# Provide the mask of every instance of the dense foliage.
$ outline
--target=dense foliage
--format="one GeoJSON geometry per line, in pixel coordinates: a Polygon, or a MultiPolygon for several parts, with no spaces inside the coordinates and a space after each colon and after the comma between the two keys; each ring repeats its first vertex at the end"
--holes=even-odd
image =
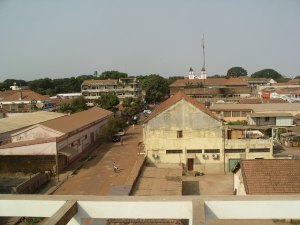
{"type": "Polygon", "coordinates": [[[120,128],[124,128],[126,127],[126,123],[122,117],[111,117],[108,121],[104,128],[100,130],[102,131],[101,132],[100,136],[109,138],[110,139],[112,135],[116,133],[120,128]]]}
{"type": "Polygon", "coordinates": [[[230,68],[227,72],[227,77],[234,77],[247,76],[247,70],[243,69],[245,68],[239,67],[234,67],[230,68]]]}
{"type": "Polygon", "coordinates": [[[138,78],[140,81],[142,85],[143,90],[145,90],[146,94],[146,95],[145,99],[147,103],[156,103],[162,101],[169,93],[169,83],[167,79],[157,74],[150,74],[152,75],[143,76],[139,76],[138,78]]]}
{"type": "Polygon", "coordinates": [[[276,71],[272,69],[264,69],[259,71],[258,71],[252,74],[251,77],[254,78],[268,78],[276,80],[277,82],[283,80],[281,79],[285,79],[284,78],[281,74],[276,71]]]}
{"type": "Polygon", "coordinates": [[[115,112],[116,110],[115,106],[116,107],[119,103],[119,100],[115,93],[105,93],[101,95],[95,102],[96,105],[107,110],[109,110],[115,112]]]}
{"type": "Polygon", "coordinates": [[[86,104],[86,100],[81,96],[81,97],[76,98],[72,100],[71,104],[63,103],[59,105],[58,111],[64,113],[74,113],[86,110],[88,108],[86,104]]]}

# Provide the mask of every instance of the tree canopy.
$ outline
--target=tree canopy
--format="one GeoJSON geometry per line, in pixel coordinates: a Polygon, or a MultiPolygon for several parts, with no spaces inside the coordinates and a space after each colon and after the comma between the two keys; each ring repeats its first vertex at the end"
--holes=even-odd
{"type": "Polygon", "coordinates": [[[145,100],[149,103],[154,103],[162,101],[169,93],[169,91],[168,80],[164,78],[157,74],[150,74],[152,75],[144,76],[143,75],[142,80],[140,76],[140,79],[142,84],[142,88],[145,90],[146,94],[145,100]]]}
{"type": "Polygon", "coordinates": [[[285,78],[282,75],[276,71],[272,69],[264,69],[259,71],[258,71],[252,74],[251,77],[254,78],[268,78],[273,79],[277,81],[279,81],[285,78]]]}
{"type": "Polygon", "coordinates": [[[239,67],[234,67],[230,68],[227,72],[227,77],[234,77],[247,76],[247,70],[243,69],[245,68],[239,67]]]}
{"type": "Polygon", "coordinates": [[[116,107],[119,103],[119,100],[115,93],[104,93],[95,101],[96,105],[107,110],[114,111],[116,111],[115,105],[116,107]]]}
{"type": "Polygon", "coordinates": [[[128,77],[128,74],[126,73],[121,72],[117,71],[104,71],[99,77],[99,79],[115,79],[124,78],[128,77]]]}
{"type": "Polygon", "coordinates": [[[0,91],[6,90],[10,90],[10,86],[13,86],[15,82],[17,86],[26,86],[29,84],[24,80],[8,79],[7,79],[5,80],[1,83],[0,84],[0,91]]]}
{"type": "Polygon", "coordinates": [[[81,96],[72,100],[71,104],[63,103],[59,105],[58,110],[59,112],[68,113],[74,113],[86,110],[88,108],[86,104],[86,101],[83,96],[81,96]]]}
{"type": "Polygon", "coordinates": [[[141,101],[140,99],[136,99],[131,97],[127,97],[123,100],[122,104],[124,108],[124,110],[128,116],[130,118],[131,118],[135,115],[136,115],[141,112],[141,106],[140,108],[141,101]]]}

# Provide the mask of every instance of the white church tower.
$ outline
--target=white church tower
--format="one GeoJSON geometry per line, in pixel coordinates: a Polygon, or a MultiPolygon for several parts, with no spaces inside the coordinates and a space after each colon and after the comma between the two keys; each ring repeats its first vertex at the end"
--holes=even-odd
{"type": "Polygon", "coordinates": [[[197,75],[195,75],[192,67],[190,67],[188,75],[188,79],[199,79],[197,75]]]}

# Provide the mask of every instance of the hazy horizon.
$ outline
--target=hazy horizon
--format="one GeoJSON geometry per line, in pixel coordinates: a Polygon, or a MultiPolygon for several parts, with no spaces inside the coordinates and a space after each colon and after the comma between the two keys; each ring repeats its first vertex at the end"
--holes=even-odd
{"type": "Polygon", "coordinates": [[[26,81],[48,77],[53,79],[57,78],[76,77],[80,75],[91,75],[95,70],[100,74],[105,71],[115,70],[126,73],[130,76],[156,74],[166,77],[187,75],[189,67],[193,67],[195,73],[199,74],[203,63],[202,50],[202,35],[205,34],[206,69],[209,77],[216,74],[224,75],[230,67],[240,66],[247,70],[249,75],[257,71],[268,68],[273,69],[285,76],[290,77],[300,76],[299,54],[300,50],[300,1],[296,0],[283,1],[279,0],[243,1],[233,0],[223,1],[219,0],[205,1],[191,0],[187,1],[175,0],[154,1],[123,0],[89,0],[85,1],[75,0],[57,0],[49,1],[27,0],[1,0],[0,5],[0,81],[7,79],[22,79],[26,81]]]}

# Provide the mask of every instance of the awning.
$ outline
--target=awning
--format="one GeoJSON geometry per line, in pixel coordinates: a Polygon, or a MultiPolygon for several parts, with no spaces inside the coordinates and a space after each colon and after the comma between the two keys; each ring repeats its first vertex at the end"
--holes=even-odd
{"type": "Polygon", "coordinates": [[[188,153],[187,155],[186,153],[186,158],[189,159],[195,159],[196,158],[196,154],[194,154],[188,153]]]}
{"type": "Polygon", "coordinates": [[[66,147],[62,149],[57,153],[63,155],[64,155],[68,157],[73,155],[74,154],[78,153],[77,150],[70,147],[66,147]]]}

